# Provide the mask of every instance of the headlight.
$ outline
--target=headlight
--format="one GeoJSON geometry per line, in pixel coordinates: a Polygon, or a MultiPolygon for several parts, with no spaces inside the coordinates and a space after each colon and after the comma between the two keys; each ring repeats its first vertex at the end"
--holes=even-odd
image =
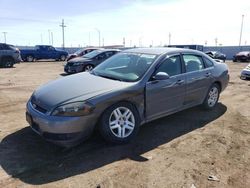
{"type": "Polygon", "coordinates": [[[93,110],[94,108],[90,103],[84,102],[74,102],[76,103],[71,103],[60,106],[53,110],[53,111],[51,115],[56,116],[82,116],[90,114],[93,110]]]}
{"type": "Polygon", "coordinates": [[[72,65],[77,66],[83,64],[80,62],[76,62],[72,65]]]}

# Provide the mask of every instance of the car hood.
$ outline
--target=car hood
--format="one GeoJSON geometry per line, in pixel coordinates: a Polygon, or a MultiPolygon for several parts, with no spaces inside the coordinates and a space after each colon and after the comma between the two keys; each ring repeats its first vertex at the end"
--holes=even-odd
{"type": "Polygon", "coordinates": [[[38,88],[33,94],[31,98],[32,102],[45,109],[50,112],[52,110],[57,106],[64,103],[75,101],[83,101],[101,94],[112,91],[122,89],[128,87],[132,85],[132,83],[118,81],[100,77],[91,74],[86,72],[81,73],[69,76],[52,81],[38,88]]]}
{"type": "Polygon", "coordinates": [[[80,63],[78,62],[82,63],[91,61],[91,59],[82,57],[77,57],[73,59],[72,59],[69,61],[67,62],[72,63],[80,63]]]}

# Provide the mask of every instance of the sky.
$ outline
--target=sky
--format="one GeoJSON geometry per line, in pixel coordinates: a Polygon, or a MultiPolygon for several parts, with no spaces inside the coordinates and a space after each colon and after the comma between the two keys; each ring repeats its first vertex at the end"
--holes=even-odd
{"type": "Polygon", "coordinates": [[[147,47],[151,45],[156,46],[172,44],[196,44],[212,46],[219,45],[227,46],[230,45],[239,45],[240,34],[242,18],[244,14],[241,45],[250,45],[250,0],[244,0],[231,1],[227,0],[98,0],[24,0],[0,0],[0,43],[5,41],[3,32],[7,32],[6,36],[6,40],[8,44],[30,46],[38,44],[52,44],[52,37],[54,46],[58,47],[62,47],[62,28],[59,26],[64,18],[65,26],[65,46],[70,47],[95,46],[99,46],[99,32],[100,34],[100,45],[121,45],[125,40],[125,46],[140,46],[147,47]]]}

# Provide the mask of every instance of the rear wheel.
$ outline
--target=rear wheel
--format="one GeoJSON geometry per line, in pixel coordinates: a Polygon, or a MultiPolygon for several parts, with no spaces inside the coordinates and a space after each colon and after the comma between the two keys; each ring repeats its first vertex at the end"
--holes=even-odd
{"type": "Polygon", "coordinates": [[[26,58],[27,62],[33,62],[34,61],[34,57],[32,55],[28,55],[26,58]]]}
{"type": "Polygon", "coordinates": [[[214,108],[218,102],[220,93],[220,88],[218,84],[214,83],[210,88],[204,101],[203,104],[204,109],[205,109],[209,110],[214,108]]]}
{"type": "Polygon", "coordinates": [[[60,58],[61,61],[65,61],[66,60],[66,56],[65,55],[61,55],[60,58]]]}
{"type": "Polygon", "coordinates": [[[99,128],[101,134],[105,140],[115,143],[121,144],[126,143],[130,141],[135,137],[139,130],[139,117],[138,113],[136,109],[132,104],[126,102],[122,102],[112,106],[105,111],[101,118],[99,128]]]}
{"type": "Polygon", "coordinates": [[[6,67],[8,68],[13,67],[14,63],[14,60],[13,59],[9,57],[10,58],[4,58],[3,63],[5,68],[6,67]]]}
{"type": "Polygon", "coordinates": [[[86,65],[84,68],[84,71],[87,72],[88,72],[93,70],[94,66],[89,64],[90,65],[86,65]]]}

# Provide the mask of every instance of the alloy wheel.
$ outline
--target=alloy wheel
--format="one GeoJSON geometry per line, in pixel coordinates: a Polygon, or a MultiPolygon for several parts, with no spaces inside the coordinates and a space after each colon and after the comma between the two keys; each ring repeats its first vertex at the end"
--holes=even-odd
{"type": "Polygon", "coordinates": [[[125,138],[129,136],[133,131],[135,127],[135,119],[134,115],[131,110],[125,107],[117,107],[111,114],[109,120],[109,127],[111,131],[116,137],[121,138],[125,138]]]}
{"type": "Polygon", "coordinates": [[[217,102],[219,96],[219,92],[217,87],[212,87],[210,91],[209,90],[208,101],[208,105],[209,107],[213,107],[217,102]]]}

